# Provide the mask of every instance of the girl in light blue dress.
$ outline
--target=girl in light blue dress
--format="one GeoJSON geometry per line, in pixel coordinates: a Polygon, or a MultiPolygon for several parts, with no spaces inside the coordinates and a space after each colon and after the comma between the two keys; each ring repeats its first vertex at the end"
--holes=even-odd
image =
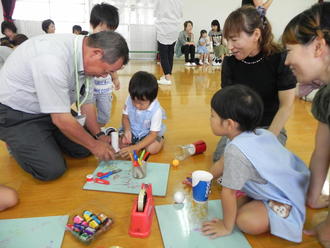
{"type": "Polygon", "coordinates": [[[207,48],[207,46],[209,43],[207,32],[206,30],[201,30],[200,35],[199,41],[198,42],[197,51],[200,55],[199,64],[202,65],[203,65],[203,60],[205,64],[209,64],[208,60],[209,56],[209,52],[207,48]]]}

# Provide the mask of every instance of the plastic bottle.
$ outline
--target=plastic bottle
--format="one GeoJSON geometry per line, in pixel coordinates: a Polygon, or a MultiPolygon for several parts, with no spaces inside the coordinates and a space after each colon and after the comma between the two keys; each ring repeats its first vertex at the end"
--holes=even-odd
{"type": "Polygon", "coordinates": [[[205,150],[206,152],[206,144],[204,141],[200,140],[191,144],[181,145],[176,148],[175,154],[175,158],[178,160],[183,160],[190,156],[203,153],[205,150]]]}

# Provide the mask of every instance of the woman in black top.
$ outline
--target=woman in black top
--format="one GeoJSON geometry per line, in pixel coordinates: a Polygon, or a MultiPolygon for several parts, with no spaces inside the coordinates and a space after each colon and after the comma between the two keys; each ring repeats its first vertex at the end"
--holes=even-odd
{"type": "MultiPolygon", "coordinates": [[[[222,87],[235,84],[241,84],[249,86],[257,92],[262,98],[264,105],[264,112],[260,127],[265,128],[274,133],[282,144],[285,145],[287,137],[284,127],[292,111],[295,95],[296,80],[289,67],[284,65],[286,54],[280,47],[273,42],[273,35],[271,31],[271,27],[266,17],[261,14],[252,6],[244,6],[231,13],[225,21],[224,30],[224,36],[228,43],[228,48],[232,51],[232,56],[225,57],[222,67],[221,82],[222,87]]],[[[211,169],[212,174],[217,178],[222,174],[223,166],[223,156],[224,149],[228,141],[227,137],[222,137],[214,154],[213,160],[215,162],[211,169]]]]}

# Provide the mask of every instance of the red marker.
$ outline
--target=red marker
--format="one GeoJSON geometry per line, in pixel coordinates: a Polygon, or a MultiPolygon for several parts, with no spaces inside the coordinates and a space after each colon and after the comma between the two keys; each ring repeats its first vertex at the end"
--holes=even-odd
{"type": "Polygon", "coordinates": [[[140,166],[141,165],[137,162],[139,161],[134,160],[133,162],[133,166],[136,167],[140,166]]]}
{"type": "Polygon", "coordinates": [[[146,152],[142,160],[146,162],[148,159],[150,155],[150,152],[146,152]]]}
{"type": "Polygon", "coordinates": [[[108,185],[110,184],[110,182],[106,180],[98,178],[95,178],[94,181],[96,183],[108,185]]]}

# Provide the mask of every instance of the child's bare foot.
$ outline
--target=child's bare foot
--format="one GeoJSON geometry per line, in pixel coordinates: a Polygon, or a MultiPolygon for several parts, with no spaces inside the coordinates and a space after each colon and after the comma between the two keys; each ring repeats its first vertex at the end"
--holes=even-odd
{"type": "Polygon", "coordinates": [[[307,203],[308,207],[315,209],[325,208],[329,206],[329,196],[327,195],[320,195],[318,199],[314,201],[310,199],[310,196],[307,200],[307,203]]]}
{"type": "Polygon", "coordinates": [[[312,229],[310,230],[304,230],[304,234],[311,236],[317,236],[317,238],[324,248],[330,248],[330,228],[327,224],[326,221],[324,221],[319,224],[312,229]]]}

